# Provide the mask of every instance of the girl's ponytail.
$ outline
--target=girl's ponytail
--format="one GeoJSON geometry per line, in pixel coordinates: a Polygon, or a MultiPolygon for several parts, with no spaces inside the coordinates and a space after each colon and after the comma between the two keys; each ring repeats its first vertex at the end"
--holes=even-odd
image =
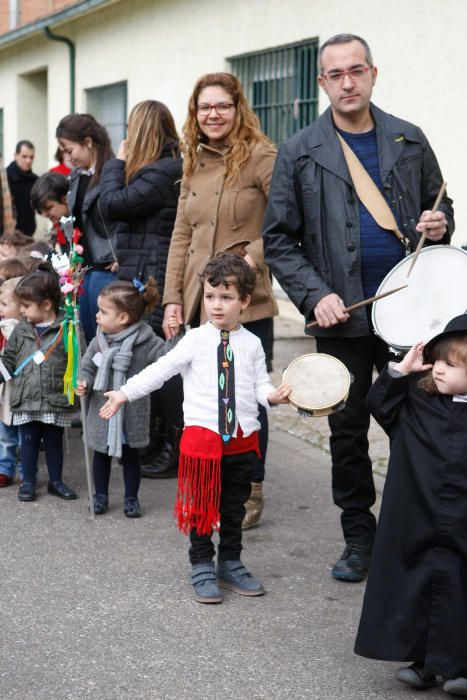
{"type": "Polygon", "coordinates": [[[51,300],[55,313],[59,312],[62,296],[58,274],[50,262],[45,261],[41,261],[35,270],[22,277],[15,289],[15,295],[17,298],[39,304],[47,300],[51,300]]]}
{"type": "Polygon", "coordinates": [[[145,284],[135,278],[132,282],[123,280],[112,282],[101,290],[99,295],[108,299],[115,305],[119,312],[123,312],[128,314],[130,324],[138,322],[155,307],[159,299],[159,294],[155,279],[150,276],[145,284]]]}

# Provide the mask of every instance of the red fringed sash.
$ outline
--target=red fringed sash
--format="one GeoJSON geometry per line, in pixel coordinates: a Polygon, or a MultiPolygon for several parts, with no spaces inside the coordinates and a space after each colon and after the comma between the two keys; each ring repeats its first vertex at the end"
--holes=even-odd
{"type": "Polygon", "coordinates": [[[219,509],[220,502],[222,443],[220,435],[205,428],[190,426],[184,429],[180,443],[180,449],[178,487],[174,509],[174,516],[177,521],[178,527],[183,533],[188,534],[194,527],[199,535],[210,535],[213,529],[218,529],[220,516],[219,509]]]}

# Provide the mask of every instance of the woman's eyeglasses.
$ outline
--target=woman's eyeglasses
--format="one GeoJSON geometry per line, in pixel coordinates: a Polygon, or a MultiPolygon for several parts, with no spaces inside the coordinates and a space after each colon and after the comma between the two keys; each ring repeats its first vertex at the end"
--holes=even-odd
{"type": "Polygon", "coordinates": [[[208,116],[211,112],[213,108],[218,115],[222,115],[226,114],[234,107],[234,103],[228,103],[208,104],[202,103],[197,106],[197,111],[199,115],[204,116],[208,116]]]}

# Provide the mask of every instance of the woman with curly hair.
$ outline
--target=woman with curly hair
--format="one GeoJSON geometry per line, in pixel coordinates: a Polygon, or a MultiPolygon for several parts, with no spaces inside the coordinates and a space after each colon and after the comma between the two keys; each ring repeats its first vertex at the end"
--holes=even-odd
{"type": "MultiPolygon", "coordinates": [[[[247,102],[240,83],[236,77],[227,73],[211,73],[198,78],[188,104],[188,114],[183,130],[184,170],[175,226],[170,245],[163,300],[165,311],[163,327],[167,337],[172,337],[179,329],[168,324],[168,318],[175,315],[179,324],[199,325],[207,320],[201,303],[202,291],[198,276],[210,258],[223,251],[240,254],[256,272],[256,283],[250,304],[242,315],[243,325],[260,338],[267,354],[272,343],[272,318],[277,312],[268,269],[264,261],[261,230],[276,153],[275,147],[261,131],[258,119],[247,102]]],[[[264,478],[264,463],[267,444],[267,418],[265,409],[260,407],[260,446],[262,456],[252,477],[252,493],[248,502],[244,528],[258,523],[263,507],[262,483],[264,478]]]]}

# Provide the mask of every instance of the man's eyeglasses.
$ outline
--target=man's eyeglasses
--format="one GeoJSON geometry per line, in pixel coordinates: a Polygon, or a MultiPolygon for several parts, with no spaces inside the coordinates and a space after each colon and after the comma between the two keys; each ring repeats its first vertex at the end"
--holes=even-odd
{"type": "Polygon", "coordinates": [[[208,104],[202,103],[197,106],[197,111],[199,115],[204,116],[208,116],[211,112],[213,108],[217,114],[222,115],[227,114],[234,107],[234,103],[228,103],[208,104]]]}
{"type": "Polygon", "coordinates": [[[347,75],[352,80],[358,80],[362,78],[366,73],[372,69],[372,66],[359,66],[349,70],[339,71],[335,71],[327,73],[322,75],[323,78],[332,83],[340,83],[347,75]]]}

